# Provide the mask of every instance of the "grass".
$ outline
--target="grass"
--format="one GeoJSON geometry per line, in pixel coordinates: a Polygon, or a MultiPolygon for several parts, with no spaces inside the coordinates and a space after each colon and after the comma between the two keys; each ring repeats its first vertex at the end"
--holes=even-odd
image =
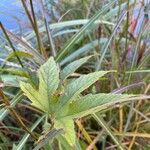
{"type": "Polygon", "coordinates": [[[1,22],[0,27],[2,32],[0,38],[0,102],[0,149],[7,149],[19,150],[38,149],[42,148],[45,150],[54,149],[77,149],[81,150],[118,149],[126,149],[130,150],[138,149],[145,150],[150,148],[150,130],[149,125],[150,107],[149,97],[150,89],[149,48],[150,28],[147,14],[150,13],[148,8],[150,4],[141,3],[141,7],[138,12],[137,17],[133,18],[137,4],[134,0],[126,0],[102,1],[98,0],[92,1],[69,1],[63,0],[60,2],[45,0],[39,0],[40,11],[36,12],[32,0],[27,3],[21,0],[24,13],[28,17],[28,21],[32,28],[24,29],[21,37],[19,31],[13,32],[6,29],[1,22]],[[119,98],[117,94],[129,95],[126,99],[119,98]],[[105,77],[101,76],[102,70],[109,72],[105,77]],[[35,99],[28,94],[32,89],[35,99]],[[144,15],[144,19],[140,25],[141,14],[144,15]],[[24,85],[20,86],[20,81],[25,82],[24,85]],[[42,105],[37,104],[38,99],[42,105]],[[53,56],[56,61],[51,61],[53,56]],[[96,75],[95,71],[101,71],[96,75]],[[108,95],[101,94],[106,92],[108,95]],[[67,97],[64,93],[68,93],[67,97]],[[58,74],[58,80],[56,80],[58,74]],[[51,79],[52,74],[54,75],[51,79]]]}

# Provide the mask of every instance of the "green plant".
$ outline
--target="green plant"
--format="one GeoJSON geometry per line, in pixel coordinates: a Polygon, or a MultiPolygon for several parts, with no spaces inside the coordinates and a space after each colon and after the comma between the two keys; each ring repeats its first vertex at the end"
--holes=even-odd
{"type": "MultiPolygon", "coordinates": [[[[50,57],[48,61],[43,65],[42,65],[38,71],[39,85],[32,85],[32,83],[20,82],[20,86],[24,93],[31,101],[32,105],[36,107],[45,113],[51,121],[51,127],[49,128],[63,129],[65,133],[63,135],[66,139],[69,144],[74,147],[76,142],[74,122],[73,119],[83,117],[105,109],[110,106],[115,104],[124,102],[129,101],[132,95],[112,94],[111,93],[107,94],[99,93],[101,94],[90,94],[83,96],[80,94],[89,87],[101,77],[112,71],[100,71],[92,73],[85,75],[81,75],[79,78],[69,82],[68,84],[66,80],[60,80],[59,75],[59,70],[57,65],[55,62],[53,57],[50,57]]],[[[69,72],[72,73],[72,71],[69,72]]]]}

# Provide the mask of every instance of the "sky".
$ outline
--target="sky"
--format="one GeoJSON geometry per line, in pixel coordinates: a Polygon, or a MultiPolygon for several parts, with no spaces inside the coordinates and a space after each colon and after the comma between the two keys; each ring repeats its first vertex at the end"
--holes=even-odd
{"type": "MultiPolygon", "coordinates": [[[[19,28],[19,24],[21,24],[21,26],[25,26],[26,22],[27,24],[27,18],[25,14],[24,16],[25,12],[21,3],[20,0],[0,0],[0,20],[3,24],[6,27],[4,28],[13,29],[17,29],[19,28]]],[[[37,3],[38,1],[37,0],[33,1],[35,3],[33,3],[35,7],[34,6],[35,12],[39,10],[39,8],[37,4],[39,3],[37,3]]]]}
{"type": "MultiPolygon", "coordinates": [[[[11,29],[17,29],[19,28],[19,24],[24,25],[26,19],[24,13],[23,15],[24,10],[22,9],[22,5],[18,2],[21,0],[0,0],[0,20],[6,28],[11,29]]],[[[138,14],[139,10],[140,7],[137,5],[139,7],[135,7],[134,12],[134,16],[138,14]]],[[[148,6],[148,2],[150,6],[150,0],[144,0],[146,6],[147,4],[148,6]]],[[[139,21],[140,22],[142,22],[144,13],[142,13],[140,18],[139,21]]],[[[137,0],[137,4],[139,2],[140,4],[141,0],[137,0]]],[[[55,0],[55,2],[58,2],[58,0],[55,0]]],[[[138,27],[137,30],[139,30],[138,27]]],[[[150,9],[149,7],[148,9],[150,9]]]]}
{"type": "Polygon", "coordinates": [[[18,20],[23,19],[23,15],[21,11],[22,9],[20,4],[19,6],[16,2],[16,0],[0,0],[0,20],[6,28],[11,29],[17,29],[19,27],[18,24],[18,20]]]}

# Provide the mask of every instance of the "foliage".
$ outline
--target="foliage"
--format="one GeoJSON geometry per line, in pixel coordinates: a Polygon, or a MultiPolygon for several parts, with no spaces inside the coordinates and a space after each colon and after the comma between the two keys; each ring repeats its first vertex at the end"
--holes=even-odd
{"type": "Polygon", "coordinates": [[[132,96],[128,95],[106,94],[99,94],[83,96],[80,95],[81,93],[109,71],[100,71],[88,74],[89,75],[82,75],[77,79],[71,82],[67,85],[64,86],[66,87],[60,87],[64,90],[63,91],[59,91],[60,93],[57,91],[59,83],[59,73],[57,65],[55,62],[53,57],[50,57],[48,61],[43,65],[42,65],[38,71],[39,81],[39,87],[35,89],[30,83],[22,82],[20,84],[21,88],[27,97],[32,101],[32,105],[40,109],[50,116],[55,128],[61,128],[65,130],[65,134],[64,136],[71,146],[75,146],[75,135],[73,119],[76,117],[82,117],[86,115],[95,113],[95,112],[99,111],[108,105],[108,106],[113,103],[128,101],[128,98],[132,96]],[[60,96],[57,95],[62,95],[60,96]]]}

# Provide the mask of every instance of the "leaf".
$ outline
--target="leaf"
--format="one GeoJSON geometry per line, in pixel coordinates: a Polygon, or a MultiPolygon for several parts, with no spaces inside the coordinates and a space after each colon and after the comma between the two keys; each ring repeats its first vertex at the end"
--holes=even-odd
{"type": "Polygon", "coordinates": [[[24,50],[24,48],[31,53],[32,53],[32,55],[34,56],[33,60],[34,58],[36,62],[40,64],[43,64],[45,61],[42,55],[35,49],[31,46],[29,42],[28,42],[24,39],[19,37],[12,32],[11,33],[8,29],[7,32],[7,33],[13,41],[15,41],[19,46],[20,47],[21,46],[24,50]]]}
{"type": "MultiPolygon", "coordinates": [[[[59,34],[59,30],[60,30],[62,31],[60,32],[65,32],[69,31],[69,29],[73,26],[79,26],[87,24],[89,21],[89,19],[78,19],[74,20],[62,21],[61,22],[53,23],[49,25],[49,28],[54,31],[56,30],[56,33],[53,37],[57,36],[55,35],[58,34],[59,34]],[[63,28],[66,30],[62,30],[63,28]],[[67,27],[67,31],[66,29],[67,27]]],[[[97,20],[93,23],[97,25],[101,24],[104,24],[112,26],[114,25],[114,23],[107,21],[98,19],[99,20],[97,20]]],[[[33,32],[29,32],[31,33],[27,35],[26,38],[29,42],[33,37],[34,39],[35,34],[33,32]]],[[[40,32],[45,32],[45,27],[43,26],[42,25],[39,29],[40,32]]],[[[75,28],[74,30],[76,30],[75,28]]]]}
{"type": "Polygon", "coordinates": [[[74,61],[68,65],[62,70],[61,75],[61,79],[63,79],[63,80],[67,78],[67,77],[73,73],[82,65],[89,59],[93,56],[88,56],[83,58],[82,58],[78,60],[74,61]]]}
{"type": "Polygon", "coordinates": [[[6,60],[10,60],[16,57],[16,54],[19,58],[20,57],[33,58],[33,55],[27,52],[23,51],[15,51],[17,52],[12,52],[7,56],[6,60]]]}
{"type": "Polygon", "coordinates": [[[1,145],[0,149],[1,147],[1,150],[5,149],[6,150],[10,150],[8,148],[8,144],[12,144],[14,143],[10,141],[9,137],[2,132],[0,132],[1,145]]]}
{"type": "Polygon", "coordinates": [[[97,112],[104,109],[105,108],[110,107],[108,106],[113,106],[114,104],[119,103],[125,102],[131,100],[128,98],[133,97],[133,95],[121,94],[109,94],[99,93],[101,94],[96,94],[94,95],[90,94],[86,96],[82,97],[81,97],[77,100],[72,102],[69,107],[68,110],[67,115],[65,116],[63,114],[59,117],[72,117],[72,118],[81,117],[97,112]]]}
{"type": "Polygon", "coordinates": [[[29,75],[26,69],[22,68],[6,68],[8,69],[3,68],[1,69],[0,67],[0,72],[3,72],[3,74],[6,73],[8,73],[12,75],[17,75],[18,76],[25,77],[29,78],[29,75]]]}
{"type": "Polygon", "coordinates": [[[99,71],[97,72],[96,72],[85,75],[80,76],[79,78],[67,85],[64,91],[64,94],[60,97],[57,108],[58,111],[56,111],[57,114],[61,114],[62,116],[62,112],[64,114],[63,110],[61,112],[61,108],[62,109],[65,109],[64,105],[68,103],[69,103],[82,92],[94,83],[101,77],[107,73],[111,71],[99,71]]]}
{"type": "Polygon", "coordinates": [[[66,136],[60,135],[61,136],[57,137],[57,141],[59,142],[59,150],[68,150],[72,149],[71,145],[70,145],[65,137],[66,136]]]}
{"type": "Polygon", "coordinates": [[[43,65],[42,65],[38,71],[39,79],[39,88],[37,91],[32,85],[28,84],[30,83],[20,82],[20,86],[23,91],[28,98],[32,101],[32,105],[33,105],[45,112],[50,113],[52,105],[51,107],[51,97],[54,93],[58,87],[59,83],[59,72],[56,64],[53,57],[49,57],[51,58],[43,65]]]}
{"type": "Polygon", "coordinates": [[[86,24],[80,29],[78,33],[77,33],[68,41],[67,42],[58,55],[57,54],[56,61],[59,62],[64,58],[64,56],[68,53],[66,52],[70,52],[72,47],[76,42],[77,40],[83,38],[83,36],[86,30],[90,29],[89,28],[91,29],[91,27],[97,19],[101,16],[107,11],[112,7],[110,6],[112,6],[118,1],[116,0],[113,1],[109,3],[100,10],[89,20],[87,24],[86,24]]]}
{"type": "Polygon", "coordinates": [[[133,71],[126,71],[127,75],[129,73],[150,73],[150,70],[137,70],[133,71]]]}
{"type": "Polygon", "coordinates": [[[19,87],[19,81],[24,79],[24,78],[16,75],[2,74],[4,75],[0,75],[1,81],[3,82],[4,86],[15,87],[19,87]]]}
{"type": "Polygon", "coordinates": [[[92,41],[91,42],[86,44],[82,47],[78,49],[74,52],[73,52],[68,56],[67,56],[60,62],[60,66],[61,66],[67,63],[72,61],[76,58],[84,54],[85,53],[87,53],[93,50],[95,50],[93,49],[99,45],[102,45],[109,39],[105,38],[100,38],[100,39],[92,41]]]}
{"type": "Polygon", "coordinates": [[[120,94],[132,88],[136,88],[136,87],[144,85],[144,84],[143,80],[142,82],[139,82],[131,84],[130,85],[118,88],[112,91],[112,93],[116,94],[120,94]]]}
{"type": "Polygon", "coordinates": [[[43,111],[48,112],[48,108],[47,101],[44,100],[46,100],[45,98],[41,99],[40,99],[41,97],[39,93],[40,92],[36,90],[33,86],[28,83],[22,82],[20,82],[20,85],[21,89],[28,98],[32,101],[32,105],[38,108],[43,111]]]}
{"type": "MultiPolygon", "coordinates": [[[[59,83],[59,73],[58,68],[55,62],[53,57],[52,57],[42,66],[41,66],[38,72],[39,78],[39,90],[41,97],[42,99],[42,97],[47,101],[47,105],[50,107],[50,99],[51,97],[54,93],[58,87],[59,83]]],[[[48,109],[50,110],[50,108],[48,109]]]]}
{"type": "Polygon", "coordinates": [[[113,38],[116,34],[118,28],[124,19],[126,15],[127,12],[124,12],[123,15],[120,16],[119,20],[115,26],[111,35],[108,40],[105,44],[103,48],[104,49],[102,53],[101,54],[100,61],[99,59],[98,64],[96,70],[100,70],[101,68],[102,62],[105,56],[111,42],[113,38]]]}
{"type": "MultiPolygon", "coordinates": [[[[10,103],[10,107],[13,107],[22,100],[23,96],[23,95],[22,91],[18,91],[18,92],[11,101],[10,103]]],[[[0,121],[4,121],[2,120],[9,114],[9,110],[4,108],[3,107],[0,111],[0,121]]]]}
{"type": "Polygon", "coordinates": [[[63,135],[67,141],[71,146],[75,146],[76,140],[76,136],[75,131],[74,122],[72,118],[66,118],[64,119],[56,120],[54,124],[54,127],[57,128],[63,128],[63,129],[65,133],[63,135]]]}
{"type": "Polygon", "coordinates": [[[53,129],[48,133],[45,135],[45,137],[40,140],[37,145],[33,150],[39,150],[40,149],[50,141],[52,140],[58,135],[64,131],[61,129],[54,129],[56,128],[53,129]]]}

